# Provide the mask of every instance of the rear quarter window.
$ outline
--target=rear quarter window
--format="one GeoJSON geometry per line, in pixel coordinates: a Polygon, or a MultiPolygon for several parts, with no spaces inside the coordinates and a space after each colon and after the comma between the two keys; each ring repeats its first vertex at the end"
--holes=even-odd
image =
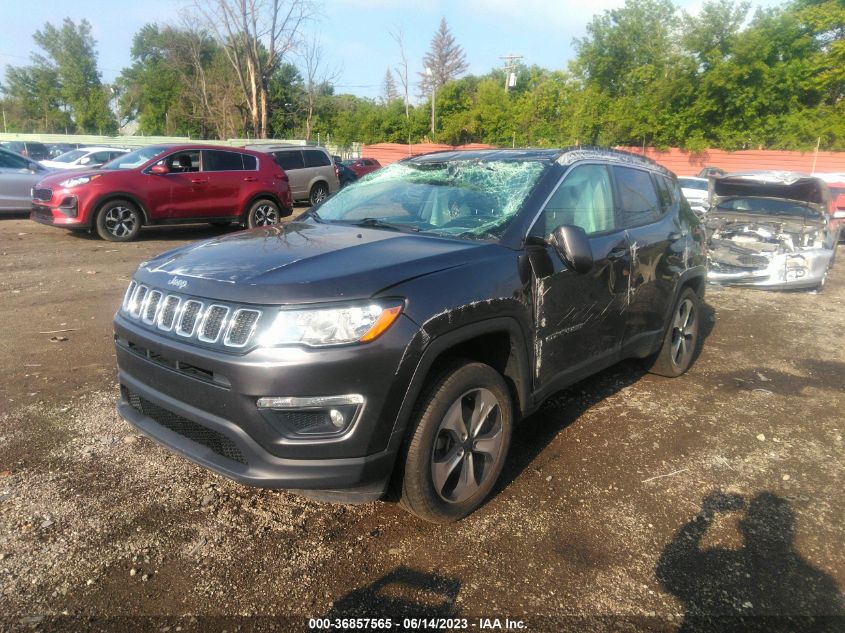
{"type": "Polygon", "coordinates": [[[304,150],[303,153],[305,167],[318,167],[331,165],[331,162],[327,154],[318,150],[304,150]]]}
{"type": "Polygon", "coordinates": [[[302,169],[304,166],[302,154],[298,149],[294,151],[282,151],[274,152],[273,156],[277,164],[283,169],[287,171],[289,170],[302,169]]]}

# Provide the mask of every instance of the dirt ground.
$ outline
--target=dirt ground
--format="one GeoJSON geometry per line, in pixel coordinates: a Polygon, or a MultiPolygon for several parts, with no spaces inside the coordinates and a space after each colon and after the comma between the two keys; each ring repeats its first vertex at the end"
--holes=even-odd
{"type": "Polygon", "coordinates": [[[249,489],[201,469],[135,433],[114,411],[117,390],[111,319],[135,267],[147,257],[191,240],[218,235],[228,229],[191,227],[146,230],[140,241],[122,246],[42,226],[20,217],[0,220],[0,630],[308,630],[308,618],[391,617],[395,630],[425,630],[438,623],[456,630],[504,630],[507,617],[513,630],[844,631],[845,527],[845,390],[845,247],[823,293],[775,293],[708,287],[708,336],[700,359],[688,374],[675,380],[646,375],[635,362],[622,363],[560,394],[517,429],[502,484],[484,507],[457,525],[424,524],[387,502],[348,507],[319,503],[284,492],[249,489]],[[452,622],[404,622],[409,616],[459,618],[452,622]]]}

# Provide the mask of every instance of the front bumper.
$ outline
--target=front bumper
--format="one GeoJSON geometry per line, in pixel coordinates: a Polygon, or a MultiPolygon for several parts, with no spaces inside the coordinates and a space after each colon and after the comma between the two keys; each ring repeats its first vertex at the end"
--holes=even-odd
{"type": "Polygon", "coordinates": [[[30,219],[39,223],[51,226],[58,226],[68,228],[82,228],[88,226],[87,220],[80,217],[78,199],[74,196],[65,196],[62,200],[61,205],[57,206],[33,200],[31,206],[30,219]]]}
{"type": "Polygon", "coordinates": [[[767,267],[758,269],[748,268],[742,269],[738,267],[711,262],[707,277],[709,282],[730,285],[751,286],[774,290],[815,288],[820,285],[824,280],[831,263],[834,251],[816,248],[792,253],[774,255],[767,267]]]}
{"type": "Polygon", "coordinates": [[[402,399],[392,379],[415,326],[403,316],[380,338],[368,345],[318,350],[288,349],[258,349],[239,355],[204,349],[161,337],[117,315],[114,323],[121,395],[118,410],[122,417],[148,436],[205,467],[247,485],[304,490],[340,491],[340,501],[368,501],[382,496],[390,476],[397,451],[389,443],[402,399]],[[350,428],[336,436],[301,436],[281,427],[255,406],[258,398],[272,396],[314,396],[361,392],[366,400],[350,428]]]}

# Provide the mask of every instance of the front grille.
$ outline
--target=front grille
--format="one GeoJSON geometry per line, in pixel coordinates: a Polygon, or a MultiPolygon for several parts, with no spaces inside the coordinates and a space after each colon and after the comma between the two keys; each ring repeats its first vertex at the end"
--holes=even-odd
{"type": "Polygon", "coordinates": [[[240,309],[235,312],[229,327],[224,343],[229,346],[236,347],[242,347],[246,345],[253,332],[259,316],[260,312],[256,310],[244,309],[240,309]]]}
{"type": "Polygon", "coordinates": [[[177,328],[177,334],[189,337],[193,335],[198,320],[203,306],[200,301],[190,300],[185,303],[177,328]]]}
{"type": "Polygon", "coordinates": [[[218,432],[203,426],[185,418],[147,400],[126,388],[121,387],[126,399],[132,407],[162,426],[192,441],[205,446],[221,457],[243,464],[248,464],[246,460],[235,442],[218,432]]]}
{"type": "Polygon", "coordinates": [[[764,269],[768,267],[771,261],[767,257],[760,255],[754,255],[744,254],[737,257],[739,264],[757,269],[764,269]]]}
{"type": "Polygon", "coordinates": [[[155,321],[155,317],[158,309],[159,303],[162,297],[162,293],[158,290],[154,290],[148,294],[147,299],[142,311],[142,321],[151,326],[155,321]]]}
{"type": "Polygon", "coordinates": [[[32,197],[37,200],[45,202],[49,202],[52,198],[53,193],[52,189],[48,188],[36,188],[32,190],[32,197]]]}
{"type": "Polygon", "coordinates": [[[217,341],[225,323],[226,317],[229,311],[227,307],[219,305],[211,305],[206,312],[200,330],[198,337],[200,341],[212,343],[217,341]]]}
{"type": "Polygon", "coordinates": [[[217,303],[206,303],[198,299],[184,297],[174,294],[168,294],[132,280],[124,297],[122,311],[124,315],[145,325],[163,332],[172,332],[182,339],[194,339],[200,343],[221,345],[228,348],[245,348],[253,337],[261,314],[260,310],[225,305],[217,303]]]}
{"type": "Polygon", "coordinates": [[[168,295],[165,299],[158,317],[158,327],[163,330],[168,331],[172,330],[177,311],[181,302],[180,298],[174,295],[168,295]]]}

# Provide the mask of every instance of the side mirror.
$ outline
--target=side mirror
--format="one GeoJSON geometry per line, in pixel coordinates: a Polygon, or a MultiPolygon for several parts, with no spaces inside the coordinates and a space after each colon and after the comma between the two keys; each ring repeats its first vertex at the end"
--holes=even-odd
{"type": "Polygon", "coordinates": [[[91,158],[89,157],[83,157],[79,162],[79,164],[84,165],[86,165],[90,163],[91,162],[91,158]]]}
{"type": "Polygon", "coordinates": [[[150,173],[155,174],[163,175],[169,173],[169,169],[164,163],[160,162],[153,165],[150,169],[150,173]]]}
{"type": "Polygon", "coordinates": [[[593,265],[592,253],[589,241],[583,228],[571,225],[563,225],[558,227],[552,232],[549,241],[566,265],[579,274],[584,274],[590,271],[593,265]]]}

